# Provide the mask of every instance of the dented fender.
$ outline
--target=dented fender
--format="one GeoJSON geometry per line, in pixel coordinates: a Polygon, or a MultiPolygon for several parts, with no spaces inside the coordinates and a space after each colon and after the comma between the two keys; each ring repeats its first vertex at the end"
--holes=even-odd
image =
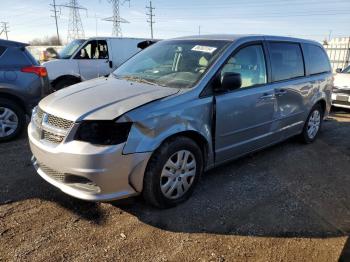
{"type": "Polygon", "coordinates": [[[180,133],[190,131],[196,133],[206,140],[208,149],[207,166],[213,164],[212,129],[212,97],[197,99],[190,98],[190,95],[186,100],[186,94],[182,94],[181,96],[169,98],[168,100],[161,103],[153,103],[134,110],[123,116],[119,121],[129,121],[134,123],[130,131],[127,142],[123,150],[123,154],[129,154],[143,152],[154,152],[167,138],[180,133]],[[181,103],[175,102],[181,97],[181,103]],[[192,103],[187,103],[189,98],[192,103]]]}

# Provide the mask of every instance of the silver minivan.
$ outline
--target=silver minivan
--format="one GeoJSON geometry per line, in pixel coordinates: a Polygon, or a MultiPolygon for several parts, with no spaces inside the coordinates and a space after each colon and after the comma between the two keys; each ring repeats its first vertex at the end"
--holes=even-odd
{"type": "Polygon", "coordinates": [[[212,35],[180,38],[159,42],[139,53],[123,64],[107,78],[100,78],[81,83],[59,91],[43,99],[34,110],[28,131],[34,166],[41,177],[67,194],[80,199],[95,201],[113,200],[142,194],[147,202],[161,208],[171,207],[184,201],[189,197],[203,172],[226,162],[297,135],[306,143],[312,143],[319,133],[323,119],[329,114],[333,81],[329,60],[322,46],[316,42],[292,38],[265,36],[212,35]]]}

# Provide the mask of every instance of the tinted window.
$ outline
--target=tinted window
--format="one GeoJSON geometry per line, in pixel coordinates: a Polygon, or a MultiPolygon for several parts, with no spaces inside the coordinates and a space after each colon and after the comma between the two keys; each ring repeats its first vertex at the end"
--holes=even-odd
{"type": "Polygon", "coordinates": [[[241,74],[242,84],[241,88],[249,87],[261,84],[265,84],[267,82],[265,61],[263,49],[261,45],[253,45],[241,49],[234,55],[230,58],[221,71],[221,75],[227,72],[233,73],[237,73],[241,74]]]}
{"type": "Polygon", "coordinates": [[[13,67],[18,67],[22,66],[31,65],[32,63],[27,57],[24,52],[22,48],[8,48],[3,54],[0,59],[0,66],[13,67]]]}
{"type": "Polygon", "coordinates": [[[299,44],[289,43],[270,43],[271,67],[272,65],[273,80],[278,81],[290,79],[302,76],[304,76],[304,66],[302,54],[299,44]]]}
{"type": "Polygon", "coordinates": [[[6,48],[7,47],[0,46],[0,56],[5,52],[6,48]]]}
{"type": "Polygon", "coordinates": [[[315,74],[327,72],[331,71],[331,70],[328,57],[324,51],[319,47],[315,45],[310,44],[306,44],[305,46],[306,52],[308,58],[309,66],[309,73],[311,74],[315,74]]]}

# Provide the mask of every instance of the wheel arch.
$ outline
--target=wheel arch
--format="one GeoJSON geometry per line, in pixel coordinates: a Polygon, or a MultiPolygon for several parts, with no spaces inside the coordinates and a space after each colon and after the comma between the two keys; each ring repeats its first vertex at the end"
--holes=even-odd
{"type": "Polygon", "coordinates": [[[5,92],[0,92],[0,98],[2,98],[10,100],[14,102],[26,113],[28,113],[27,110],[27,109],[23,100],[17,96],[16,95],[5,92]]]}
{"type": "Polygon", "coordinates": [[[56,84],[60,81],[65,79],[69,79],[79,82],[83,81],[82,80],[80,76],[68,75],[61,75],[51,82],[51,84],[54,88],[56,84]]]}

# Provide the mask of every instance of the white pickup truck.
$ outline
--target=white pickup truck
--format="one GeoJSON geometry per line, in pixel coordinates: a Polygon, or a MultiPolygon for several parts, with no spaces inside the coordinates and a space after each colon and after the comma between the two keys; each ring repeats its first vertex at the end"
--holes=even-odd
{"type": "Polygon", "coordinates": [[[56,59],[43,63],[47,70],[50,82],[55,91],[79,82],[107,75],[113,71],[126,60],[144,48],[145,48],[155,41],[139,38],[126,38],[104,37],[95,37],[85,40],[81,39],[75,40],[70,43],[61,51],[56,59]]]}

